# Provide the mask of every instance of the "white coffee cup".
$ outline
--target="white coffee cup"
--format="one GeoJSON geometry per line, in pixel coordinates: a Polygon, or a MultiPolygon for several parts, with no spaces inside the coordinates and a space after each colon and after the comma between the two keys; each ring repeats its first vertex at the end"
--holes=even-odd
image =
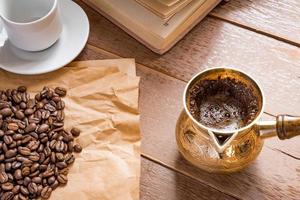
{"type": "Polygon", "coordinates": [[[0,0],[0,24],[2,23],[7,33],[8,40],[15,46],[21,49],[28,51],[40,51],[46,49],[54,44],[59,38],[62,31],[62,24],[60,19],[59,8],[59,0],[0,0]]]}

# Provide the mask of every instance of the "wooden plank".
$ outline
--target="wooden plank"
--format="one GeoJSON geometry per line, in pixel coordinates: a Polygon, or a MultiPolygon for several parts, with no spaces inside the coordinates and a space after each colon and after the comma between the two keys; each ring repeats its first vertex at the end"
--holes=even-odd
{"type": "Polygon", "coordinates": [[[275,0],[261,0],[257,1],[251,0],[232,0],[227,3],[219,6],[218,6],[210,15],[244,27],[281,40],[291,43],[295,45],[300,46],[300,35],[296,33],[300,33],[300,11],[300,0],[283,0],[279,1],[275,0]]]}
{"type": "Polygon", "coordinates": [[[162,56],[153,53],[96,12],[81,2],[78,2],[88,14],[91,25],[91,30],[89,43],[123,57],[134,57],[138,63],[142,64],[169,75],[185,81],[189,80],[193,74],[210,67],[221,66],[235,67],[243,70],[250,74],[261,83],[267,99],[266,104],[266,111],[275,115],[285,113],[299,115],[300,111],[299,103],[300,95],[300,49],[296,47],[227,23],[211,18],[207,18],[197,26],[181,41],[170,51],[162,56]]]}
{"type": "MultiPolygon", "coordinates": [[[[142,128],[142,149],[143,155],[152,158],[165,165],[170,167],[179,172],[230,195],[238,198],[251,200],[258,199],[299,199],[300,193],[300,171],[299,160],[278,151],[274,148],[285,151],[276,146],[276,143],[268,142],[258,159],[249,167],[243,171],[235,174],[225,175],[208,174],[192,166],[183,159],[178,152],[175,139],[175,124],[182,108],[181,96],[186,83],[150,69],[139,64],[137,69],[139,77],[141,75],[140,96],[141,128],[142,128]]],[[[79,58],[80,60],[110,58],[117,58],[118,56],[88,45],[88,46],[79,58]]],[[[290,147],[293,151],[297,152],[300,142],[299,137],[288,141],[290,147]]],[[[287,152],[292,155],[294,152],[287,152]]]]}
{"type": "Polygon", "coordinates": [[[142,157],[141,186],[141,196],[141,200],[205,200],[220,200],[218,199],[227,200],[232,200],[237,199],[225,194],[207,185],[200,183],[196,180],[187,176],[181,174],[172,170],[166,168],[156,163],[142,157]]]}

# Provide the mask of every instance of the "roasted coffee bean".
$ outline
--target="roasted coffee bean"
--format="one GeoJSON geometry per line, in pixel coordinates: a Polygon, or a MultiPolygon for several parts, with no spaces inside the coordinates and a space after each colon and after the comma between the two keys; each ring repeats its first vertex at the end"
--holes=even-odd
{"type": "Polygon", "coordinates": [[[67,92],[68,91],[64,88],[60,87],[56,87],[54,91],[55,91],[55,93],[59,95],[61,97],[62,97],[66,96],[67,92]]]}
{"type": "Polygon", "coordinates": [[[47,178],[54,175],[54,174],[53,170],[48,170],[50,169],[47,170],[42,174],[43,178],[47,178]]]}
{"type": "Polygon", "coordinates": [[[15,194],[18,194],[20,190],[20,185],[15,185],[13,189],[12,188],[12,192],[15,194]]]}
{"type": "Polygon", "coordinates": [[[34,99],[29,99],[27,102],[27,108],[30,108],[31,109],[35,107],[36,103],[34,99]]]}
{"type": "Polygon", "coordinates": [[[31,161],[36,162],[40,160],[40,157],[38,153],[34,153],[36,154],[32,154],[29,156],[28,157],[31,161]]]}
{"type": "Polygon", "coordinates": [[[44,153],[46,157],[49,157],[50,156],[52,151],[51,152],[50,146],[49,148],[48,146],[44,148],[44,153]]]}
{"type": "Polygon", "coordinates": [[[65,142],[69,142],[74,140],[74,138],[72,134],[68,132],[64,131],[63,132],[62,134],[63,138],[64,143],[65,142]]]}
{"type": "Polygon", "coordinates": [[[25,177],[29,175],[30,173],[30,168],[29,167],[26,167],[22,168],[22,176],[25,177]]]}
{"type": "Polygon", "coordinates": [[[7,117],[12,115],[13,113],[11,109],[9,108],[2,108],[4,109],[0,110],[0,114],[4,117],[7,117]]]}
{"type": "Polygon", "coordinates": [[[80,129],[76,128],[72,128],[70,132],[71,132],[74,137],[78,137],[79,136],[81,132],[80,129]]]}
{"type": "Polygon", "coordinates": [[[52,152],[51,155],[51,161],[52,163],[56,163],[56,156],[54,152],[52,152]]]}
{"type": "Polygon", "coordinates": [[[57,101],[56,109],[61,110],[65,108],[65,104],[64,101],[59,101],[58,103],[57,101]]]}
{"type": "Polygon", "coordinates": [[[40,184],[42,182],[42,178],[40,177],[35,177],[32,179],[32,183],[33,182],[37,184],[40,184]]]}
{"type": "Polygon", "coordinates": [[[42,172],[47,170],[47,165],[46,165],[43,164],[39,166],[39,170],[42,171],[42,172]]]}
{"type": "MultiPolygon", "coordinates": [[[[4,131],[2,130],[0,130],[0,137],[3,137],[4,135],[4,131]]],[[[1,148],[0,147],[0,149],[1,149],[1,148]]]]}
{"type": "Polygon", "coordinates": [[[6,171],[10,171],[12,167],[12,165],[9,161],[8,163],[5,163],[5,169],[6,171]]]}
{"type": "Polygon", "coordinates": [[[17,144],[16,141],[13,141],[9,146],[10,149],[16,148],[17,144]]]}
{"type": "Polygon", "coordinates": [[[8,182],[1,184],[1,188],[5,191],[9,191],[13,189],[14,185],[12,183],[8,182]]]}
{"type": "Polygon", "coordinates": [[[32,162],[34,161],[27,159],[23,161],[22,164],[24,167],[30,166],[34,163],[32,162]]]}
{"type": "Polygon", "coordinates": [[[13,141],[13,139],[10,135],[6,135],[3,137],[3,141],[4,141],[6,145],[10,145],[13,141]]]}
{"type": "Polygon", "coordinates": [[[80,153],[82,151],[82,147],[78,144],[75,144],[74,147],[74,151],[78,153],[80,153]]]}
{"type": "Polygon", "coordinates": [[[24,137],[23,135],[22,144],[25,144],[31,141],[32,140],[32,136],[29,135],[25,135],[24,137]]]}
{"type": "Polygon", "coordinates": [[[0,162],[3,162],[5,158],[4,154],[0,154],[0,162]]]}
{"type": "Polygon", "coordinates": [[[23,136],[22,134],[15,134],[12,136],[15,141],[20,140],[24,137],[23,136]]]}
{"type": "Polygon", "coordinates": [[[65,159],[63,154],[61,153],[56,153],[55,156],[56,154],[57,161],[63,161],[65,159]]]}
{"type": "Polygon", "coordinates": [[[27,91],[27,87],[25,86],[20,86],[17,88],[17,92],[18,91],[22,93],[25,93],[27,91]]]}
{"type": "Polygon", "coordinates": [[[17,131],[19,128],[18,124],[16,123],[9,123],[7,128],[10,130],[17,131]]]}
{"type": "Polygon", "coordinates": [[[19,168],[22,164],[21,162],[15,161],[12,163],[12,169],[14,169],[14,170],[19,168]]]}
{"type": "Polygon", "coordinates": [[[62,141],[57,141],[55,148],[57,152],[62,152],[64,148],[65,143],[62,141]]]}
{"type": "Polygon", "coordinates": [[[52,176],[48,178],[48,184],[51,185],[56,181],[56,178],[53,176],[52,176]]]}
{"type": "Polygon", "coordinates": [[[49,129],[49,125],[47,124],[44,124],[40,125],[37,129],[37,133],[44,133],[48,131],[49,129]]]}
{"type": "MultiPolygon", "coordinates": [[[[34,151],[39,147],[40,143],[39,141],[30,141],[27,146],[30,150],[30,151],[34,151]]],[[[37,137],[36,140],[38,137],[37,135],[37,137]]]]}
{"type": "Polygon", "coordinates": [[[63,162],[60,162],[56,163],[56,165],[59,169],[63,169],[67,167],[67,163],[63,162]]]}
{"type": "Polygon", "coordinates": [[[73,163],[74,163],[75,159],[74,155],[72,154],[67,154],[65,157],[65,162],[69,165],[73,163]]]}
{"type": "Polygon", "coordinates": [[[36,194],[38,190],[38,185],[37,187],[36,183],[32,182],[30,184],[29,182],[27,189],[28,187],[28,191],[32,194],[36,194]]]}
{"type": "Polygon", "coordinates": [[[58,110],[60,111],[57,111],[57,113],[56,117],[57,121],[62,122],[64,120],[65,116],[64,112],[62,110],[58,110]]]}
{"type": "Polygon", "coordinates": [[[0,171],[0,183],[2,184],[8,181],[8,176],[5,171],[0,171]]]}
{"type": "Polygon", "coordinates": [[[26,156],[32,155],[31,154],[31,150],[29,148],[25,147],[18,147],[18,151],[21,155],[26,156]]]}
{"type": "Polygon", "coordinates": [[[23,185],[20,187],[20,191],[23,195],[28,196],[29,194],[29,193],[28,189],[24,186],[23,185]]]}
{"type": "Polygon", "coordinates": [[[25,186],[29,186],[27,185],[31,182],[31,178],[29,177],[25,177],[24,180],[23,185],[25,186]]]}
{"type": "Polygon", "coordinates": [[[38,109],[42,109],[44,107],[44,103],[42,102],[38,102],[36,105],[37,110],[38,109]]]}
{"type": "Polygon", "coordinates": [[[3,142],[2,146],[2,150],[5,152],[9,151],[8,150],[8,148],[5,142],[4,144],[3,142]]]}
{"type": "Polygon", "coordinates": [[[14,94],[12,97],[13,101],[18,104],[22,101],[22,98],[20,94],[14,94]]]}
{"type": "Polygon", "coordinates": [[[43,188],[41,192],[41,196],[43,199],[47,199],[50,198],[52,192],[52,188],[48,186],[47,186],[43,188]]]}
{"type": "Polygon", "coordinates": [[[14,193],[10,191],[8,192],[3,192],[3,194],[1,196],[1,200],[13,200],[14,196],[14,193]]]}
{"type": "Polygon", "coordinates": [[[48,110],[48,111],[52,112],[56,111],[56,108],[50,104],[49,103],[45,105],[44,104],[44,109],[48,110]]]}
{"type": "Polygon", "coordinates": [[[12,174],[8,173],[8,182],[13,182],[14,180],[14,178],[12,174]]]}
{"type": "MultiPolygon", "coordinates": [[[[25,102],[22,102],[19,104],[21,109],[23,109],[23,110],[27,108],[27,106],[25,102]]],[[[23,112],[22,111],[22,113],[23,113],[23,112]]],[[[23,118],[22,117],[22,119],[23,119],[23,118]]]]}
{"type": "Polygon", "coordinates": [[[16,157],[17,151],[12,149],[7,151],[6,150],[5,156],[7,159],[10,158],[14,157],[15,155],[16,157]]]}
{"type": "Polygon", "coordinates": [[[24,113],[24,114],[28,116],[28,115],[32,115],[34,113],[34,109],[30,108],[29,108],[25,110],[24,113]]]}
{"type": "Polygon", "coordinates": [[[31,166],[30,171],[31,173],[36,172],[34,171],[38,170],[39,166],[39,163],[35,163],[31,166]]]}
{"type": "Polygon", "coordinates": [[[7,130],[5,133],[5,135],[10,135],[11,136],[15,134],[15,132],[11,130],[7,130]]]}
{"type": "Polygon", "coordinates": [[[68,144],[68,150],[69,152],[73,152],[74,150],[74,145],[73,141],[70,141],[68,144]]]}
{"type": "Polygon", "coordinates": [[[28,133],[34,131],[36,128],[36,124],[35,123],[31,123],[25,128],[25,132],[28,133]]]}
{"type": "Polygon", "coordinates": [[[59,174],[57,178],[58,182],[62,184],[66,184],[68,181],[68,179],[66,175],[64,174],[59,174]]]}
{"type": "MultiPolygon", "coordinates": [[[[32,132],[28,134],[33,137],[33,138],[37,140],[39,137],[37,133],[36,132],[32,132]]],[[[33,140],[33,142],[34,142],[34,141],[33,140]]],[[[38,140],[38,142],[39,142],[39,141],[38,140]]],[[[29,141],[29,143],[30,143],[30,142],[29,141]]]]}
{"type": "Polygon", "coordinates": [[[55,149],[55,148],[57,141],[55,140],[51,140],[51,141],[49,145],[49,146],[51,149],[55,149]]]}
{"type": "Polygon", "coordinates": [[[22,171],[19,169],[17,169],[14,174],[14,178],[17,180],[23,179],[22,178],[22,171]]]}
{"type": "MultiPolygon", "coordinates": [[[[49,118],[51,114],[50,111],[46,110],[45,110],[41,112],[41,118],[45,120],[49,118]]],[[[53,122],[52,121],[52,123],[53,123],[53,122]]]]}
{"type": "Polygon", "coordinates": [[[20,110],[18,110],[15,114],[16,118],[21,120],[25,118],[25,117],[24,113],[20,110]]]}

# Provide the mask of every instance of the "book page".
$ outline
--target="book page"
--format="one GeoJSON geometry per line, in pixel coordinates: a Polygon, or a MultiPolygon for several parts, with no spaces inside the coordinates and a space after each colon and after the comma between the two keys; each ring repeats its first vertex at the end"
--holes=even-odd
{"type": "Polygon", "coordinates": [[[156,0],[135,0],[143,6],[145,7],[155,14],[164,19],[168,19],[178,12],[182,11],[180,10],[182,9],[193,0],[183,0],[179,1],[171,6],[168,6],[156,0]]]}
{"type": "Polygon", "coordinates": [[[172,6],[181,0],[157,0],[157,1],[162,3],[163,4],[167,6],[172,6]]]}

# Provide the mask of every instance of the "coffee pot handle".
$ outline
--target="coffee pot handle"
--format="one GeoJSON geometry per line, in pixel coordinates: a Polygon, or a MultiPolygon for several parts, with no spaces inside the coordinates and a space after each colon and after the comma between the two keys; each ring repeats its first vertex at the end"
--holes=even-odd
{"type": "Polygon", "coordinates": [[[287,139],[300,135],[300,117],[293,116],[289,115],[278,115],[276,118],[276,129],[278,137],[282,140],[287,139]]]}
{"type": "Polygon", "coordinates": [[[276,121],[262,121],[258,123],[259,131],[260,129],[260,134],[262,138],[267,138],[277,136],[282,140],[289,139],[294,137],[300,135],[300,117],[288,115],[279,115],[276,117],[276,121]]]}

